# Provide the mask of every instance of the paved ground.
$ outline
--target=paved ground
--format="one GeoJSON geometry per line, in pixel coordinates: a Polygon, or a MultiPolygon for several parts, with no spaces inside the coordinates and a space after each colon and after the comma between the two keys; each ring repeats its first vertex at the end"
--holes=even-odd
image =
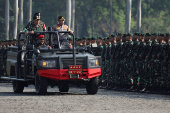
{"type": "Polygon", "coordinates": [[[37,96],[35,93],[34,87],[32,86],[25,88],[24,93],[20,94],[14,94],[12,90],[12,85],[9,83],[0,83],[0,113],[169,113],[170,111],[170,95],[149,94],[143,93],[125,92],[119,91],[115,91],[100,89],[96,95],[87,95],[86,92],[85,88],[75,88],[71,87],[69,93],[60,93],[58,92],[58,88],[52,88],[54,89],[49,88],[48,92],[49,91],[48,95],[44,96],[37,96]]]}

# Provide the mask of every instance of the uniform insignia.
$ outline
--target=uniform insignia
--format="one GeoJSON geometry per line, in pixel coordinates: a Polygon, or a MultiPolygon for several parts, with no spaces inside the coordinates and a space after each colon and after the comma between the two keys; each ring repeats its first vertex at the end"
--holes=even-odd
{"type": "Polygon", "coordinates": [[[56,29],[59,29],[60,28],[57,24],[56,27],[56,29]]]}
{"type": "Polygon", "coordinates": [[[39,15],[38,17],[37,15],[37,19],[40,19],[39,15]]]}

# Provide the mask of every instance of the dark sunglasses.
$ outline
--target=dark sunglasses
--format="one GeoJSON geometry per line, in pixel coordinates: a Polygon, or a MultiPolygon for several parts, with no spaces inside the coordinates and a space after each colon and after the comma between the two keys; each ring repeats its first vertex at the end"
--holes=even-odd
{"type": "Polygon", "coordinates": [[[45,39],[41,39],[39,40],[43,40],[45,39]]]}

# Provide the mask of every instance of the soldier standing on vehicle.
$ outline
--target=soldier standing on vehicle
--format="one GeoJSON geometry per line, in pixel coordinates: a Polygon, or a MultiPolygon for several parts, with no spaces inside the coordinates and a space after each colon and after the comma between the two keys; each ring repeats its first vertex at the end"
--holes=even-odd
{"type": "MultiPolygon", "coordinates": [[[[70,32],[70,34],[73,34],[73,32],[72,30],[71,32],[69,28],[70,27],[64,24],[65,20],[63,16],[59,16],[58,19],[58,24],[53,25],[52,28],[53,31],[66,31],[70,31],[70,32]]],[[[63,41],[66,41],[67,43],[67,34],[63,33],[59,33],[59,40],[61,45],[63,41]]],[[[55,35],[54,38],[53,42],[57,49],[58,43],[57,42],[57,38],[55,35]]]]}
{"type": "Polygon", "coordinates": [[[30,40],[31,43],[33,44],[37,44],[37,40],[38,36],[39,35],[41,34],[34,34],[35,31],[45,31],[46,29],[45,23],[41,21],[40,22],[40,17],[41,17],[39,12],[37,13],[35,13],[33,17],[33,20],[29,22],[25,28],[24,29],[25,33],[26,32],[25,36],[27,36],[31,34],[32,35],[33,35],[30,40]]]}

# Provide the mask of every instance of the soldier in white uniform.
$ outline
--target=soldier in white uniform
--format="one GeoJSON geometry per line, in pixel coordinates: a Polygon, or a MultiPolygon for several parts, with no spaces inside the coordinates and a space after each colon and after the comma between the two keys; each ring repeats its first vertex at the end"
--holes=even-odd
{"type": "MultiPolygon", "coordinates": [[[[58,19],[58,24],[53,25],[52,27],[52,31],[70,31],[70,34],[74,34],[72,33],[74,32],[69,30],[69,26],[65,25],[64,24],[65,20],[63,16],[59,16],[58,19]]],[[[67,34],[63,33],[59,33],[59,37],[60,45],[63,41],[67,41],[67,34]]],[[[53,44],[55,45],[59,45],[57,43],[57,39],[54,35],[53,44]]]]}

